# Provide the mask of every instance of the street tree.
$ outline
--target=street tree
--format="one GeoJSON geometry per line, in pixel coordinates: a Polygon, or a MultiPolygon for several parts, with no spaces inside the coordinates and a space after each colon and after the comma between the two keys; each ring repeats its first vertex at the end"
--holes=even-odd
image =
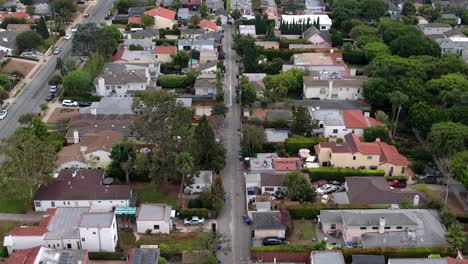
{"type": "Polygon", "coordinates": [[[440,156],[445,157],[449,157],[457,152],[466,150],[466,146],[465,143],[468,142],[468,126],[459,123],[447,122],[435,123],[437,124],[432,125],[431,129],[428,135],[428,141],[431,145],[432,151],[440,156]]]}
{"type": "Polygon", "coordinates": [[[293,172],[286,174],[283,180],[283,184],[286,188],[288,198],[294,201],[307,202],[313,202],[316,196],[315,192],[307,180],[302,173],[298,172],[293,172]]]}
{"type": "Polygon", "coordinates": [[[447,230],[446,234],[446,238],[449,243],[458,250],[462,249],[464,246],[466,242],[467,238],[464,233],[463,227],[461,225],[458,221],[454,221],[447,230]]]}
{"type": "Polygon", "coordinates": [[[91,78],[88,73],[82,70],[76,70],[68,73],[63,79],[63,83],[64,95],[65,97],[78,98],[87,96],[91,88],[92,82],[91,78]]]}
{"type": "Polygon", "coordinates": [[[126,184],[130,184],[130,175],[134,167],[134,162],[136,158],[136,147],[133,143],[126,141],[122,141],[124,142],[118,143],[113,145],[111,149],[110,156],[111,161],[107,169],[108,175],[121,178],[124,174],[126,184]]]}
{"type": "Polygon", "coordinates": [[[105,56],[113,54],[116,50],[118,46],[121,36],[120,31],[114,26],[110,26],[106,25],[99,27],[93,23],[88,23],[86,24],[82,24],[78,27],[77,32],[75,32],[72,44],[72,48],[73,54],[81,56],[89,56],[94,53],[99,53],[105,56]]]}
{"type": "Polygon", "coordinates": [[[37,33],[31,30],[27,30],[20,33],[16,36],[16,44],[19,50],[26,50],[35,49],[43,43],[43,40],[41,36],[37,33]]]}
{"type": "Polygon", "coordinates": [[[463,151],[462,151],[455,154],[450,158],[450,162],[451,174],[467,188],[468,188],[468,151],[467,150],[463,151]]]}
{"type": "Polygon", "coordinates": [[[296,134],[301,135],[305,135],[312,132],[313,129],[318,128],[318,124],[315,119],[313,121],[308,110],[304,106],[300,105],[293,108],[292,114],[292,118],[291,131],[296,134]]]}
{"type": "Polygon", "coordinates": [[[402,92],[398,91],[396,91],[389,94],[389,101],[391,102],[392,106],[392,119],[391,123],[392,135],[396,137],[396,132],[400,113],[402,106],[403,105],[409,100],[408,96],[402,92]]]}
{"type": "Polygon", "coordinates": [[[231,17],[235,20],[241,19],[239,18],[242,16],[239,10],[237,9],[233,10],[231,13],[231,17]]]}
{"type": "Polygon", "coordinates": [[[36,32],[40,35],[45,39],[49,38],[50,35],[46,24],[45,18],[42,16],[41,16],[36,26],[36,32]]]}
{"type": "Polygon", "coordinates": [[[52,174],[55,168],[55,162],[57,158],[55,151],[50,145],[42,141],[33,134],[30,128],[19,128],[7,139],[3,141],[0,148],[0,152],[5,158],[0,171],[0,182],[3,191],[12,197],[16,197],[30,203],[36,191],[41,185],[45,185],[52,179],[50,175],[52,174]]]}
{"type": "Polygon", "coordinates": [[[240,85],[241,98],[242,104],[245,106],[249,106],[253,104],[256,101],[257,97],[257,92],[255,88],[252,83],[251,84],[247,78],[248,77],[242,76],[240,80],[240,82],[239,87],[240,85]]]}
{"type": "Polygon", "coordinates": [[[259,153],[262,149],[263,144],[265,141],[263,128],[255,125],[244,125],[242,128],[242,137],[241,144],[243,149],[245,153],[243,154],[247,154],[251,157],[254,153],[259,153]]]}
{"type": "Polygon", "coordinates": [[[55,29],[55,31],[58,31],[62,25],[64,25],[71,21],[73,14],[77,12],[78,8],[77,2],[74,0],[53,0],[49,2],[49,4],[50,8],[54,15],[55,29]]]}
{"type": "Polygon", "coordinates": [[[209,170],[220,171],[224,166],[225,150],[223,146],[217,142],[214,134],[212,125],[209,122],[206,116],[202,116],[197,127],[196,127],[194,135],[194,148],[195,152],[194,156],[196,159],[198,167],[203,170],[209,170]]]}
{"type": "Polygon", "coordinates": [[[47,124],[44,123],[39,115],[34,115],[32,119],[31,133],[37,137],[38,139],[42,140],[46,139],[49,134],[47,124]]]}
{"type": "Polygon", "coordinates": [[[217,116],[217,115],[225,117],[227,112],[229,111],[228,107],[222,102],[218,102],[220,103],[217,103],[213,106],[211,111],[211,115],[217,116]]]}

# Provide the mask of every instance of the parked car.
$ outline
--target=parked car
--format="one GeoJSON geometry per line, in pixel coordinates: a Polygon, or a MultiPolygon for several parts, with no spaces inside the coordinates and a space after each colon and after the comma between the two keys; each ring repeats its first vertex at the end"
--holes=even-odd
{"type": "Polygon", "coordinates": [[[83,16],[84,18],[88,18],[89,17],[89,13],[84,13],[83,16]]]}
{"type": "Polygon", "coordinates": [[[326,248],[329,250],[333,250],[342,249],[343,245],[342,247],[342,244],[338,243],[330,243],[326,245],[326,248]]]}
{"type": "Polygon", "coordinates": [[[397,180],[393,180],[395,181],[387,181],[387,183],[390,187],[397,188],[406,188],[406,184],[405,182],[401,182],[397,180]]]}
{"type": "Polygon", "coordinates": [[[333,185],[329,184],[325,184],[316,189],[316,193],[320,195],[329,194],[337,190],[337,187],[333,185]]]}
{"type": "Polygon", "coordinates": [[[77,24],[73,26],[72,25],[71,32],[76,32],[78,28],[78,24],[77,24]]]}
{"type": "Polygon", "coordinates": [[[87,107],[91,105],[91,102],[87,102],[79,101],[78,104],[78,106],[83,107],[87,107]]]}
{"type": "Polygon", "coordinates": [[[53,52],[54,55],[58,55],[61,51],[61,48],[57,47],[56,47],[53,52]]]}
{"type": "Polygon", "coordinates": [[[3,120],[6,116],[8,112],[6,111],[8,110],[1,110],[0,113],[0,120],[3,120]]]}
{"type": "Polygon", "coordinates": [[[321,198],[321,203],[326,204],[327,204],[330,199],[330,195],[323,195],[321,198]]]}
{"type": "Polygon", "coordinates": [[[51,85],[50,88],[50,93],[57,93],[58,89],[58,85],[51,85]]]}
{"type": "Polygon", "coordinates": [[[328,184],[328,181],[326,180],[317,180],[319,181],[312,182],[312,186],[316,189],[323,185],[328,184]]]}
{"type": "Polygon", "coordinates": [[[184,219],[184,225],[188,226],[195,225],[203,225],[204,223],[204,218],[202,217],[197,216],[193,216],[184,219]]]}
{"type": "Polygon", "coordinates": [[[74,107],[78,106],[78,102],[71,100],[63,100],[62,102],[62,106],[73,107],[74,107]]]}
{"type": "Polygon", "coordinates": [[[288,244],[290,243],[283,238],[275,237],[265,237],[262,242],[262,243],[264,246],[279,245],[284,244],[288,244]]]}
{"type": "Polygon", "coordinates": [[[70,40],[72,36],[69,32],[68,35],[67,33],[64,37],[65,40],[70,40]]]}
{"type": "Polygon", "coordinates": [[[46,97],[46,101],[52,101],[55,97],[55,93],[49,93],[46,97]]]}
{"type": "Polygon", "coordinates": [[[425,174],[418,174],[416,175],[418,179],[425,180],[434,180],[439,177],[435,174],[431,173],[427,173],[425,174]]]}

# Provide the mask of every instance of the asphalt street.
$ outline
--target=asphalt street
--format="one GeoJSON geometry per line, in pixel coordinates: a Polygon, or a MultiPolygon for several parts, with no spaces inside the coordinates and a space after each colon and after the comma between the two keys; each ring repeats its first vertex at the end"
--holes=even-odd
{"type": "Polygon", "coordinates": [[[217,220],[218,226],[218,231],[225,235],[229,243],[230,251],[225,255],[222,251],[218,255],[223,264],[228,264],[249,263],[248,258],[250,254],[249,250],[251,243],[251,228],[243,222],[242,216],[246,214],[246,210],[245,183],[243,175],[243,169],[238,158],[238,153],[240,149],[240,133],[238,130],[240,127],[240,105],[236,103],[235,96],[235,88],[237,84],[238,65],[235,63],[237,56],[232,49],[232,35],[234,30],[232,25],[228,25],[224,27],[224,36],[223,45],[226,56],[224,63],[226,67],[226,71],[224,79],[225,91],[225,102],[229,110],[224,122],[223,139],[227,152],[226,157],[226,167],[221,173],[226,194],[226,204],[217,220]]]}
{"type": "MultiPolygon", "coordinates": [[[[71,44],[72,40],[65,40],[62,45],[60,54],[52,56],[39,70],[30,82],[24,87],[22,92],[14,102],[8,109],[8,114],[4,120],[0,120],[0,139],[8,138],[20,125],[17,120],[22,114],[40,111],[40,104],[45,103],[45,98],[49,92],[48,81],[55,72],[56,60],[59,57],[63,59],[67,58],[70,55],[72,46],[71,44]]],[[[103,21],[109,9],[112,5],[112,1],[104,0],[97,0],[96,4],[89,12],[89,17],[82,19],[81,23],[99,23],[103,21]]],[[[2,159],[0,156],[0,162],[2,159]]]]}

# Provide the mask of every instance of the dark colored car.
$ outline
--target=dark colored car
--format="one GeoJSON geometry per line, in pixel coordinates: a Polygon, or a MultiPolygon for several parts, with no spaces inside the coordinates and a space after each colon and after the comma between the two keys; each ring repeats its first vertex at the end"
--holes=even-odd
{"type": "Polygon", "coordinates": [[[91,102],[80,102],[82,101],[78,102],[78,106],[81,107],[87,107],[91,105],[91,102]]]}
{"type": "Polygon", "coordinates": [[[288,244],[288,240],[287,242],[284,238],[274,237],[265,237],[262,242],[264,246],[279,245],[284,244],[288,244]]]}
{"type": "Polygon", "coordinates": [[[46,98],[46,101],[52,101],[55,97],[55,93],[49,93],[46,98]]]}

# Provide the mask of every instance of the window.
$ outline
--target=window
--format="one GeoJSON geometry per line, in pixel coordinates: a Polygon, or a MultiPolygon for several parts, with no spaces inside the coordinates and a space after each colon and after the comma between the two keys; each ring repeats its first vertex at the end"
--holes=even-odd
{"type": "Polygon", "coordinates": [[[51,202],[51,207],[55,207],[55,202],[51,202]]]}
{"type": "Polygon", "coordinates": [[[319,124],[319,128],[323,128],[325,126],[323,124],[319,124]]]}
{"type": "Polygon", "coordinates": [[[196,189],[200,189],[200,186],[196,186],[196,189]]]}
{"type": "Polygon", "coordinates": [[[404,228],[402,226],[398,226],[397,225],[396,229],[400,230],[404,228]]]}
{"type": "Polygon", "coordinates": [[[272,187],[267,187],[266,186],[265,191],[269,192],[270,191],[274,191],[274,188],[272,187]]]}
{"type": "Polygon", "coordinates": [[[368,161],[369,160],[372,160],[372,156],[367,156],[368,161]]]}
{"type": "Polygon", "coordinates": [[[368,228],[366,227],[360,227],[360,230],[366,230],[368,228]]]}
{"type": "Polygon", "coordinates": [[[85,242],[85,238],[83,236],[82,241],[85,242]]]}
{"type": "Polygon", "coordinates": [[[404,174],[405,172],[405,168],[407,167],[402,167],[401,172],[401,174],[404,174]]]}
{"type": "Polygon", "coordinates": [[[96,232],[93,232],[93,235],[96,235],[96,232]]]}
{"type": "Polygon", "coordinates": [[[70,202],[66,202],[68,203],[69,206],[70,204],[70,202]]]}
{"type": "Polygon", "coordinates": [[[353,156],[353,160],[356,160],[356,156],[353,156]]]}
{"type": "Polygon", "coordinates": [[[388,230],[391,228],[386,226],[386,227],[383,229],[388,230]]]}
{"type": "Polygon", "coordinates": [[[331,230],[335,230],[336,228],[336,224],[331,224],[330,227],[331,230]]]}
{"type": "Polygon", "coordinates": [[[373,230],[377,230],[380,229],[376,226],[373,226],[372,228],[373,230]]]}
{"type": "Polygon", "coordinates": [[[35,207],[41,207],[41,203],[39,202],[35,202],[35,207]]]}
{"type": "Polygon", "coordinates": [[[159,225],[155,225],[154,224],[153,229],[158,230],[160,229],[160,226],[159,225]]]}
{"type": "Polygon", "coordinates": [[[98,201],[98,203],[101,203],[101,201],[98,201]]]}
{"type": "Polygon", "coordinates": [[[66,202],[64,200],[63,205],[66,205],[66,202]]]}
{"type": "Polygon", "coordinates": [[[333,134],[337,134],[338,133],[338,129],[333,129],[333,134]]]}

